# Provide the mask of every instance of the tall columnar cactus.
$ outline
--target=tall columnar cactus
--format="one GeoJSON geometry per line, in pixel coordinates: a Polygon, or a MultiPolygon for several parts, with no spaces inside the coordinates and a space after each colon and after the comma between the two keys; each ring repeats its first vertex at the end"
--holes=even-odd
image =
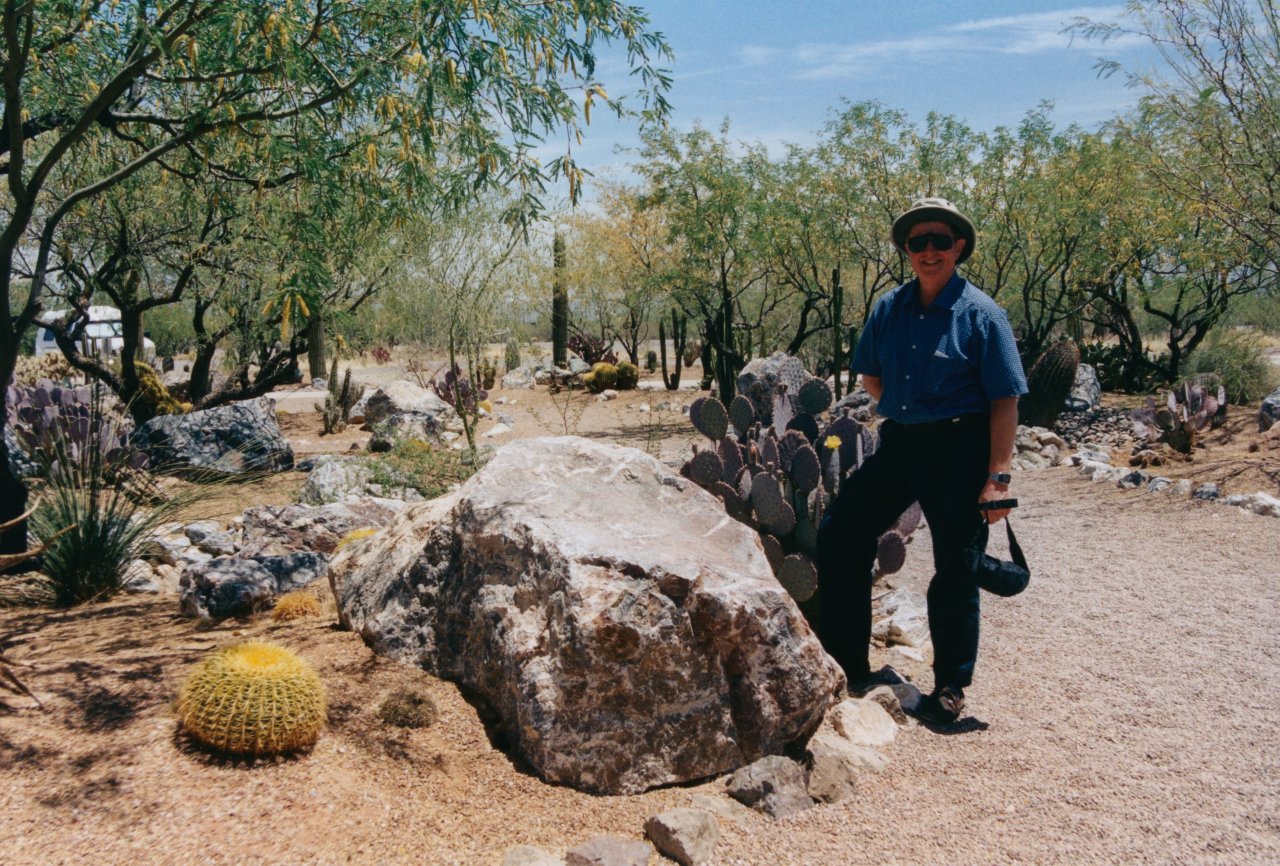
{"type": "Polygon", "coordinates": [[[674,307],[671,312],[674,369],[672,373],[668,375],[667,351],[666,347],[667,337],[664,321],[659,318],[659,348],[661,355],[661,369],[664,385],[667,390],[677,390],[680,382],[681,368],[686,347],[686,333],[687,317],[674,307]]]}
{"type": "Polygon", "coordinates": [[[1028,375],[1028,393],[1019,400],[1020,423],[1040,427],[1051,427],[1059,415],[1072,388],[1080,361],[1080,351],[1078,346],[1070,340],[1060,340],[1043,353],[1032,367],[1028,375]]]}
{"type": "Polygon", "coordinates": [[[264,756],[300,751],[314,745],[326,717],[326,691],[313,669],[293,652],[275,644],[254,641],[223,648],[198,666],[183,685],[176,708],[183,727],[195,740],[216,751],[245,756],[264,756]]]}

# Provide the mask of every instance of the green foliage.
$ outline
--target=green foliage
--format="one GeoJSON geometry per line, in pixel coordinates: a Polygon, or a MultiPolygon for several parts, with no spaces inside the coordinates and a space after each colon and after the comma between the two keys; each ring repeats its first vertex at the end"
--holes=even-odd
{"type": "Polygon", "coordinates": [[[433,700],[426,691],[418,687],[406,686],[394,690],[385,697],[379,707],[378,714],[383,721],[393,726],[414,729],[428,727],[438,719],[438,710],[433,700]]]}
{"type": "Polygon", "coordinates": [[[1246,333],[1234,333],[1217,339],[1196,351],[1191,359],[1188,372],[1195,374],[1216,374],[1224,387],[1227,398],[1234,404],[1252,403],[1265,397],[1276,387],[1277,369],[1262,352],[1262,342],[1257,335],[1246,333]]]}
{"type": "Polygon", "coordinates": [[[213,750],[233,755],[254,757],[291,753],[310,748],[316,741],[326,719],[326,691],[315,671],[291,650],[268,642],[252,641],[221,649],[200,664],[182,685],[176,711],[184,729],[196,741],[213,750]]]}
{"type": "Polygon", "coordinates": [[[374,470],[374,481],[391,486],[407,486],[417,491],[429,500],[444,494],[453,486],[466,480],[479,468],[466,452],[437,446],[420,439],[402,439],[395,443],[389,452],[369,457],[374,470]],[[379,475],[379,466],[385,473],[379,475]]]}

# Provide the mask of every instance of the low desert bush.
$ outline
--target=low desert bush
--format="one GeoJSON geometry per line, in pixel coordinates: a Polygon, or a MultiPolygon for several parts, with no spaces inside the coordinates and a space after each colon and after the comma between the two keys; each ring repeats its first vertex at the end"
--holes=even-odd
{"type": "Polygon", "coordinates": [[[399,727],[412,728],[428,727],[434,723],[438,716],[438,711],[431,697],[419,687],[407,686],[396,689],[386,696],[379,707],[379,717],[388,724],[399,727]]]}
{"type": "Polygon", "coordinates": [[[1220,378],[1231,404],[1240,404],[1258,401],[1269,394],[1276,386],[1276,369],[1263,354],[1260,337],[1250,333],[1233,333],[1218,338],[1197,350],[1191,357],[1187,372],[1195,374],[1216,373],[1220,378]]]}

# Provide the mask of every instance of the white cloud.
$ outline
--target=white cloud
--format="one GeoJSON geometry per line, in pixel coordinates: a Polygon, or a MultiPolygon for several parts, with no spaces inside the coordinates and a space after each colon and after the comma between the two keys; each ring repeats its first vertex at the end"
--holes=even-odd
{"type": "MultiPolygon", "coordinates": [[[[1126,13],[1123,5],[1103,6],[1084,6],[1050,12],[1038,12],[965,21],[915,36],[849,44],[819,43],[803,44],[787,51],[771,46],[757,45],[745,46],[738,51],[744,62],[759,63],[785,61],[793,64],[792,76],[805,81],[856,77],[885,62],[943,55],[956,59],[971,55],[1034,54],[1066,50],[1099,50],[1100,43],[1073,37],[1062,29],[1077,18],[1108,22],[1119,21],[1126,13]]],[[[1138,35],[1121,35],[1106,41],[1106,49],[1113,51],[1143,44],[1146,40],[1138,35]]]]}

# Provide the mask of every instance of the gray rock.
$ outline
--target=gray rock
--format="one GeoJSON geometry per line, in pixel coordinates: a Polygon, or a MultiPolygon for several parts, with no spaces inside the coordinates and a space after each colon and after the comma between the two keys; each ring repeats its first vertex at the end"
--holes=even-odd
{"type": "Polygon", "coordinates": [[[1267,432],[1280,418],[1280,388],[1278,388],[1262,400],[1258,413],[1259,432],[1267,432]]]}
{"type": "Polygon", "coordinates": [[[1064,411],[1071,412],[1081,412],[1088,411],[1098,408],[1101,403],[1102,389],[1095,369],[1089,364],[1081,363],[1077,369],[1073,386],[1064,404],[1064,411]]]}
{"type": "Polygon", "coordinates": [[[505,390],[524,389],[532,389],[536,387],[533,373],[528,367],[522,366],[507,372],[502,378],[500,384],[501,388],[505,390]]]}
{"type": "Polygon", "coordinates": [[[164,415],[156,417],[137,428],[131,436],[133,445],[147,453],[152,468],[188,469],[232,476],[255,472],[288,470],[293,466],[293,452],[280,430],[272,403],[266,397],[178,415],[164,415]]]}
{"type": "Polygon", "coordinates": [[[328,556],[323,553],[311,551],[298,551],[280,555],[261,555],[252,558],[273,577],[277,594],[303,587],[316,580],[326,577],[328,572],[328,556]]]}
{"type": "Polygon", "coordinates": [[[540,848],[529,845],[517,845],[507,850],[504,854],[502,866],[563,866],[564,860],[540,848]]]}
{"type": "Polygon", "coordinates": [[[856,793],[860,777],[870,773],[879,773],[887,764],[887,760],[880,753],[869,747],[856,745],[841,737],[825,725],[811,739],[806,748],[806,790],[811,799],[824,803],[837,802],[856,793]]]}
{"type": "Polygon", "coordinates": [[[1157,476],[1151,478],[1147,483],[1147,488],[1148,492],[1158,492],[1163,490],[1173,484],[1172,479],[1162,476],[1157,476]]]}
{"type": "Polygon", "coordinates": [[[124,592],[139,594],[159,593],[161,589],[155,578],[152,565],[144,559],[134,559],[127,565],[121,583],[124,592]]]}
{"type": "Polygon", "coordinates": [[[311,550],[331,554],[343,538],[354,531],[386,526],[406,505],[405,501],[373,498],[352,498],[344,501],[317,506],[298,504],[283,506],[255,506],[243,512],[241,553],[246,556],[281,554],[297,550],[311,550]]]}
{"type": "Polygon", "coordinates": [[[372,424],[373,433],[368,444],[369,450],[373,452],[388,452],[398,443],[410,440],[419,440],[440,445],[445,431],[442,426],[441,415],[418,411],[395,411],[388,416],[372,424]]]}
{"type": "Polygon", "coordinates": [[[654,850],[647,842],[613,836],[601,836],[573,848],[566,853],[565,866],[647,866],[651,862],[654,850]]]}
{"type": "Polygon", "coordinates": [[[189,541],[198,549],[213,556],[225,556],[232,555],[236,548],[235,542],[231,534],[223,530],[216,521],[199,521],[184,527],[184,533],[189,541]]]}
{"type": "Polygon", "coordinates": [[[272,574],[256,561],[229,557],[219,557],[206,563],[189,565],[184,569],[180,582],[180,609],[185,616],[203,619],[221,619],[232,616],[244,617],[267,607],[276,596],[276,581],[272,574]]]}
{"type": "Polygon", "coordinates": [[[800,812],[811,807],[814,802],[807,792],[803,768],[796,762],[778,755],[769,755],[733,772],[728,781],[727,790],[730,796],[747,806],[776,818],[786,817],[800,812]]]}
{"type": "Polygon", "coordinates": [[[29,456],[21,446],[16,435],[13,430],[12,423],[5,426],[3,435],[11,471],[15,476],[21,479],[38,476],[41,472],[39,464],[29,456]]]}
{"type": "Polygon", "coordinates": [[[800,359],[779,351],[768,357],[751,359],[737,376],[737,391],[752,401],[757,421],[766,427],[771,423],[777,384],[787,384],[789,394],[795,395],[808,376],[803,363],[800,359]]]}
{"type": "Polygon", "coordinates": [[[864,699],[875,702],[889,715],[896,724],[905,725],[910,722],[910,718],[903,706],[898,694],[889,685],[882,685],[864,694],[864,699]]]}
{"type": "Polygon", "coordinates": [[[456,681],[489,701],[509,742],[543,779],[594,792],[624,793],[717,775],[805,738],[820,722],[843,678],[786,592],[777,584],[753,530],[725,518],[719,501],[639,450],[573,437],[520,440],[501,448],[489,463],[454,493],[412,508],[374,539],[345,549],[332,563],[331,580],[343,620],[379,653],[421,665],[438,676],[456,681]],[[617,513],[645,512],[644,522],[600,520],[597,504],[604,489],[617,513]]]}
{"type": "Polygon", "coordinates": [[[1089,462],[1099,463],[1105,465],[1110,465],[1111,457],[1110,453],[1101,449],[1093,449],[1085,448],[1077,451],[1071,456],[1071,461],[1073,465],[1080,466],[1089,462]]]}
{"type": "Polygon", "coordinates": [[[408,502],[422,501],[424,496],[411,486],[409,479],[374,459],[360,456],[325,455],[316,459],[314,467],[307,477],[299,498],[302,504],[316,505],[370,497],[402,500],[408,502]]]}
{"type": "Polygon", "coordinates": [[[591,371],[591,365],[580,358],[571,356],[568,360],[568,369],[571,374],[581,375],[591,371]]]}
{"type": "Polygon", "coordinates": [[[434,417],[438,429],[461,431],[461,422],[453,408],[433,392],[408,381],[398,380],[375,390],[364,399],[362,407],[364,423],[371,425],[384,421],[396,413],[419,413],[434,417]]]}
{"type": "Polygon", "coordinates": [[[181,562],[183,553],[192,547],[190,540],[183,534],[159,533],[143,542],[140,548],[141,555],[145,558],[164,563],[171,566],[176,566],[181,562]]]}
{"type": "Polygon", "coordinates": [[[704,811],[686,808],[677,808],[660,813],[648,819],[645,825],[645,833],[659,853],[685,866],[699,866],[710,861],[719,839],[719,826],[714,816],[704,811]]]}
{"type": "Polygon", "coordinates": [[[1217,484],[1210,482],[1205,482],[1196,487],[1191,494],[1193,498],[1201,500],[1215,500],[1219,498],[1221,494],[1220,488],[1217,484]]]}
{"type": "Polygon", "coordinates": [[[506,434],[511,431],[511,426],[503,423],[498,423],[482,434],[482,438],[495,438],[506,434]]]}
{"type": "Polygon", "coordinates": [[[926,602],[923,596],[902,587],[891,591],[877,600],[876,607],[879,617],[873,629],[873,635],[889,644],[901,644],[919,648],[929,641],[929,627],[926,602]]]}
{"type": "Polygon", "coordinates": [[[1147,484],[1150,476],[1147,472],[1140,470],[1134,470],[1124,474],[1117,482],[1118,487],[1125,489],[1133,489],[1143,486],[1147,484]]]}
{"type": "Polygon", "coordinates": [[[695,793],[689,798],[694,807],[739,826],[748,825],[756,819],[756,814],[749,808],[735,800],[722,795],[703,793],[695,793]]]}
{"type": "Polygon", "coordinates": [[[1193,482],[1189,479],[1181,479],[1175,484],[1167,489],[1174,494],[1187,496],[1191,495],[1195,488],[1193,482]]]}
{"type": "Polygon", "coordinates": [[[1226,498],[1226,504],[1242,508],[1255,514],[1273,517],[1280,517],[1280,499],[1260,491],[1254,494],[1236,494],[1226,498]]]}
{"type": "Polygon", "coordinates": [[[874,748],[891,744],[896,737],[898,726],[890,714],[876,701],[863,698],[848,698],[829,711],[828,717],[835,732],[853,744],[874,748]]]}

